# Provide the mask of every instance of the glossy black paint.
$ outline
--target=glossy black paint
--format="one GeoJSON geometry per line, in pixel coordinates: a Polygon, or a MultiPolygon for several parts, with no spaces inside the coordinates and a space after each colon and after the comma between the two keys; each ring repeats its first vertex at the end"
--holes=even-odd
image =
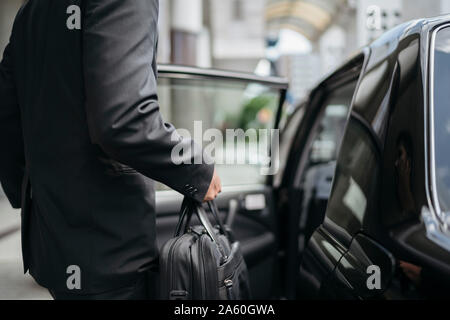
{"type": "Polygon", "coordinates": [[[331,194],[324,222],[312,236],[304,253],[300,269],[298,288],[301,298],[348,299],[399,299],[442,298],[450,296],[450,253],[427,237],[427,231],[422,220],[422,212],[434,210],[429,181],[430,162],[429,155],[428,113],[429,109],[428,88],[430,45],[431,32],[437,27],[450,22],[449,15],[439,18],[418,20],[398,26],[384,35],[362,51],[364,62],[354,97],[350,116],[338,161],[331,194]],[[378,266],[380,270],[381,288],[370,290],[367,285],[371,266],[378,266]],[[332,266],[328,254],[334,249],[340,255],[332,266]],[[323,234],[328,234],[329,238],[325,240],[323,234]],[[371,153],[368,161],[367,152],[371,153]]]}

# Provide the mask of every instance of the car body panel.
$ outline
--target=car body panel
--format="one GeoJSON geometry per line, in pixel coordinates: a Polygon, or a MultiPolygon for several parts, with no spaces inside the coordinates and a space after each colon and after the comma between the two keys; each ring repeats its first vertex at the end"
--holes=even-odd
{"type": "MultiPolygon", "coordinates": [[[[437,18],[417,20],[403,24],[386,33],[366,48],[370,51],[360,83],[355,94],[344,144],[353,122],[357,123],[367,134],[368,139],[373,144],[374,164],[380,174],[371,182],[374,192],[369,194],[357,191],[351,195],[360,194],[358,203],[370,203],[361,218],[360,223],[349,228],[334,219],[340,208],[329,203],[324,224],[317,230],[312,239],[325,228],[339,240],[339,247],[345,247],[345,252],[330,274],[320,284],[322,296],[317,296],[316,291],[302,292],[304,296],[335,298],[364,299],[380,298],[384,299],[425,298],[440,294],[448,288],[437,280],[433,274],[439,274],[440,278],[446,279],[450,277],[450,253],[429,239],[422,220],[424,213],[434,210],[430,195],[429,176],[429,104],[428,87],[430,44],[430,32],[440,25],[450,23],[450,15],[437,18]],[[367,270],[371,266],[378,266],[382,271],[382,288],[369,291],[366,282],[370,275],[367,270]],[[410,164],[409,180],[402,180],[405,174],[401,172],[399,150],[406,155],[410,164]],[[412,142],[406,144],[405,139],[412,142]],[[410,181],[407,185],[402,181],[410,181]],[[412,148],[406,148],[410,143],[412,148]]],[[[301,268],[310,264],[307,257],[320,257],[324,252],[318,252],[315,245],[308,244],[301,268]]],[[[340,190],[335,176],[331,198],[340,190]]],[[[339,173],[339,162],[346,158],[341,149],[336,173],[339,173]]],[[[351,188],[338,196],[344,201],[351,188]]],[[[327,267],[327,261],[321,264],[327,267]]],[[[365,164],[360,164],[362,171],[365,164]]],[[[365,170],[373,170],[371,166],[365,170]]],[[[350,177],[355,173],[349,172],[350,177]]],[[[299,282],[300,287],[305,283],[299,282]]]]}

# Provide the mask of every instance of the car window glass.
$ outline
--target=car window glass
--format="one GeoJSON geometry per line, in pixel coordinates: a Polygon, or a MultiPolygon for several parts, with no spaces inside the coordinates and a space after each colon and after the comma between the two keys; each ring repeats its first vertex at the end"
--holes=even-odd
{"type": "Polygon", "coordinates": [[[355,99],[354,110],[356,111],[364,117],[367,121],[372,122],[374,118],[379,110],[379,106],[381,105],[386,93],[389,88],[391,74],[389,76],[389,65],[387,61],[384,61],[372,67],[364,74],[355,99]]]}
{"type": "MultiPolygon", "coordinates": [[[[307,161],[302,180],[308,180],[308,176],[314,175],[319,178],[325,175],[316,173],[319,171],[323,173],[327,172],[329,182],[328,195],[331,188],[331,181],[335,166],[336,161],[345,127],[355,87],[357,86],[355,81],[336,90],[326,99],[321,108],[323,110],[318,119],[318,126],[313,134],[312,141],[307,152],[307,161]]],[[[315,188],[315,186],[310,187],[315,188]]]]}
{"type": "Polygon", "coordinates": [[[315,164],[326,163],[330,161],[336,160],[339,147],[344,129],[349,107],[351,100],[351,95],[350,99],[342,100],[340,96],[339,98],[334,97],[327,103],[324,114],[320,122],[319,129],[313,141],[309,154],[309,162],[310,166],[315,164]]]}
{"type": "Polygon", "coordinates": [[[377,192],[378,180],[380,169],[376,148],[368,131],[359,121],[351,118],[346,131],[342,145],[338,161],[332,190],[327,211],[327,217],[336,224],[343,228],[351,235],[358,231],[362,226],[365,218],[369,210],[375,210],[377,192]]]}
{"type": "MultiPolygon", "coordinates": [[[[397,88],[389,106],[388,113],[384,107],[380,106],[380,117],[387,127],[383,147],[383,166],[381,183],[380,208],[377,218],[381,218],[382,224],[391,230],[399,228],[408,223],[416,223],[420,215],[421,207],[427,202],[422,191],[424,184],[424,171],[425,166],[422,146],[424,142],[423,130],[423,93],[422,77],[420,71],[420,47],[418,38],[409,38],[398,54],[399,73],[397,88]]],[[[381,141],[385,135],[379,134],[381,141]]],[[[373,229],[377,233],[382,230],[373,229]]]]}
{"type": "MultiPolygon", "coordinates": [[[[213,155],[227,162],[217,164],[216,168],[221,178],[223,186],[256,184],[263,183],[267,176],[261,174],[262,160],[267,154],[267,150],[255,149],[252,144],[259,144],[261,138],[266,138],[259,134],[259,129],[272,129],[279,102],[279,90],[257,83],[250,83],[242,81],[236,81],[212,79],[177,79],[160,77],[158,85],[158,96],[164,120],[171,123],[178,129],[185,129],[190,133],[190,137],[203,139],[203,145],[206,146],[211,143],[212,138],[205,136],[206,130],[212,128],[219,129],[223,137],[223,145],[218,144],[213,155]],[[256,138],[248,136],[244,139],[233,139],[236,143],[226,139],[227,129],[241,129],[245,132],[249,129],[256,129],[256,138]],[[231,164],[227,159],[232,158],[237,159],[238,155],[245,155],[245,164],[231,164]],[[201,124],[201,129],[197,124],[201,124]]],[[[167,188],[162,185],[158,185],[157,190],[163,190],[167,188]]]]}
{"type": "Polygon", "coordinates": [[[437,33],[435,44],[434,61],[434,90],[433,94],[434,100],[434,127],[435,143],[434,147],[435,151],[435,175],[437,191],[440,206],[442,211],[446,213],[447,219],[450,220],[450,152],[449,144],[450,138],[450,91],[448,87],[450,82],[450,28],[445,28],[437,33]]]}
{"type": "Polygon", "coordinates": [[[353,82],[338,89],[331,93],[322,106],[322,112],[318,119],[318,126],[314,132],[309,150],[307,152],[307,162],[302,174],[300,185],[302,192],[302,203],[300,209],[300,229],[306,243],[314,231],[323,221],[331,189],[333,176],[335,171],[336,161],[344,130],[356,83],[357,82],[353,82]]]}

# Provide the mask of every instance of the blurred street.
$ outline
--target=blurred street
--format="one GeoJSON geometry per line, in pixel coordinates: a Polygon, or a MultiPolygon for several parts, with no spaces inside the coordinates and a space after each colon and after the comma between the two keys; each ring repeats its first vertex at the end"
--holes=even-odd
{"type": "Polygon", "coordinates": [[[46,300],[51,298],[47,291],[36,284],[34,280],[28,274],[23,276],[22,258],[21,254],[20,219],[20,212],[12,209],[7,200],[4,196],[0,194],[0,284],[0,300],[46,300]]]}

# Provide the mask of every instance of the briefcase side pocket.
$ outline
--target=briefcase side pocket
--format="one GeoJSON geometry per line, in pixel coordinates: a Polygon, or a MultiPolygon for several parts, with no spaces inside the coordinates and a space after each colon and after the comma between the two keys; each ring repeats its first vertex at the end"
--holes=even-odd
{"type": "Polygon", "coordinates": [[[246,300],[251,298],[248,272],[247,267],[240,249],[239,241],[232,244],[232,249],[227,261],[222,266],[218,267],[219,284],[219,295],[221,300],[246,300]]]}

